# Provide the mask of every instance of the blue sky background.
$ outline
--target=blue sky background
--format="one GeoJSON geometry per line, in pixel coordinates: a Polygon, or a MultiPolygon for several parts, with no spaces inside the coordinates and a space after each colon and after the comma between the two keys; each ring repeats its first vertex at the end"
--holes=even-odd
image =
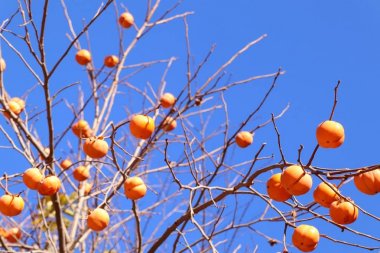
{"type": "MultiPolygon", "coordinates": [[[[190,30],[190,41],[195,66],[205,56],[212,44],[216,43],[216,50],[206,69],[200,76],[200,84],[233,54],[245,44],[263,34],[268,34],[267,38],[254,47],[241,57],[227,70],[231,80],[237,80],[260,74],[273,73],[280,67],[287,72],[278,79],[278,85],[261,113],[248,126],[253,127],[269,118],[271,113],[278,113],[290,102],[290,109],[278,123],[284,149],[288,161],[296,162],[298,145],[304,145],[303,158],[307,159],[316,144],[315,127],[329,116],[333,100],[333,89],[338,80],[342,81],[337,109],[334,118],[345,126],[346,140],[341,148],[334,150],[319,150],[313,165],[332,168],[354,168],[379,163],[379,99],[380,91],[378,74],[380,69],[380,1],[368,0],[303,1],[247,0],[224,1],[208,0],[188,0],[175,12],[195,11],[188,19],[190,30]]],[[[185,80],[185,55],[183,22],[179,20],[159,27],[141,41],[129,57],[129,64],[175,56],[179,57],[167,77],[168,89],[175,93],[181,89],[185,80]]],[[[226,97],[229,104],[231,127],[236,128],[261,99],[271,80],[267,79],[233,89],[226,97]]],[[[104,16],[90,30],[91,47],[95,62],[99,67],[105,54],[118,53],[117,32],[114,11],[111,7],[104,16]]],[[[58,1],[51,1],[46,47],[49,52],[48,62],[53,63],[68,43],[65,34],[68,30],[58,1]]],[[[4,77],[6,85],[12,96],[20,96],[36,82],[23,68],[21,63],[2,41],[3,54],[9,66],[4,77]]],[[[72,62],[76,50],[72,50],[61,66],[54,81],[58,85],[52,89],[58,90],[61,83],[65,84],[79,80],[86,84],[87,80],[86,73],[72,62]]],[[[234,155],[239,159],[250,158],[263,142],[268,142],[266,154],[276,153],[276,137],[272,128],[268,127],[255,133],[255,145],[245,150],[235,150],[234,155]]],[[[82,18],[90,19],[101,1],[76,1],[68,5],[75,25],[80,26],[82,18]]],[[[367,210],[378,214],[379,196],[365,196],[357,191],[351,184],[343,186],[343,193],[349,195],[367,210]]],[[[0,150],[0,156],[3,161],[0,172],[15,173],[26,165],[25,161],[17,160],[19,156],[6,150],[0,150]]],[[[321,232],[357,243],[364,242],[371,246],[379,246],[380,243],[368,242],[359,237],[353,237],[346,232],[341,233],[337,228],[316,222],[321,232]]],[[[164,67],[150,69],[143,77],[135,77],[131,81],[142,86],[148,82],[158,85],[164,67]]],[[[137,25],[142,25],[145,10],[145,1],[121,1],[135,16],[137,25]]],[[[344,251],[351,252],[366,252],[355,248],[348,248],[322,239],[316,252],[344,251]]],[[[352,227],[362,229],[367,233],[380,237],[373,220],[366,218],[361,213],[359,219],[352,227]]],[[[0,6],[0,21],[9,16],[17,7],[15,1],[1,1],[0,6]]],[[[72,116],[61,113],[66,109],[63,104],[55,109],[59,117],[56,128],[59,132],[72,116]]],[[[283,226],[266,223],[256,227],[281,238],[283,226]]],[[[258,252],[271,252],[280,251],[281,247],[271,248],[258,237],[246,235],[252,241],[262,243],[258,252]]],[[[127,100],[131,112],[141,110],[141,104],[130,103],[134,98],[127,94],[116,102],[123,109],[123,99],[127,100]]],[[[42,102],[37,90],[28,100],[28,110],[33,110],[42,102]]],[[[72,90],[63,95],[72,103],[76,103],[77,97],[72,90]]],[[[43,140],[47,141],[42,122],[39,134],[43,140]]],[[[164,6],[171,6],[175,1],[164,1],[161,13],[165,10],[164,6]]],[[[121,119],[127,116],[119,112],[114,115],[114,119],[121,119]]],[[[125,31],[124,35],[127,39],[133,35],[133,31],[125,31]]],[[[86,41],[83,36],[80,41],[85,49],[86,41]]],[[[67,153],[63,145],[59,152],[67,153]]],[[[252,206],[252,216],[258,211],[252,206]]],[[[7,124],[2,119],[0,124],[7,124]]],[[[5,141],[2,135],[0,141],[5,141]]]]}

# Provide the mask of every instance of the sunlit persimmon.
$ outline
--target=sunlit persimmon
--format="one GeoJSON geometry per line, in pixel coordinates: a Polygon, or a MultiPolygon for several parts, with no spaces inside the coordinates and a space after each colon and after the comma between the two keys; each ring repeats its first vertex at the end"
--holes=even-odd
{"type": "Polygon", "coordinates": [[[316,137],[319,145],[324,148],[336,148],[342,145],[344,141],[345,137],[344,129],[342,125],[335,121],[327,120],[323,122],[317,127],[316,133],[316,137]]]}
{"type": "Polygon", "coordinates": [[[235,140],[237,145],[242,148],[245,148],[252,144],[253,140],[253,134],[247,131],[241,131],[236,135],[235,140]]]}
{"type": "Polygon", "coordinates": [[[317,246],[320,239],[320,235],[318,229],[313,226],[304,224],[297,226],[294,231],[292,237],[292,241],[293,245],[301,251],[304,252],[310,252],[314,250],[317,246]]]}
{"type": "Polygon", "coordinates": [[[61,186],[61,182],[59,178],[58,177],[54,175],[49,175],[51,176],[48,176],[41,181],[38,187],[38,192],[42,195],[49,196],[53,195],[58,192],[61,186]]]}
{"type": "Polygon", "coordinates": [[[140,198],[144,197],[147,191],[147,188],[145,184],[141,178],[136,176],[132,177],[127,178],[124,184],[124,192],[127,198],[134,200],[140,199],[140,198]]]}
{"type": "Polygon", "coordinates": [[[4,72],[6,68],[6,63],[4,59],[2,58],[0,58],[0,72],[4,72]]]}
{"type": "Polygon", "coordinates": [[[88,138],[93,136],[93,133],[88,122],[82,119],[72,125],[72,128],[71,128],[73,132],[77,137],[84,138],[88,138]]]}
{"type": "Polygon", "coordinates": [[[89,178],[90,176],[90,171],[88,167],[86,166],[79,166],[74,170],[73,175],[74,179],[75,179],[80,182],[85,180],[89,178]]]}
{"type": "Polygon", "coordinates": [[[306,193],[311,189],[312,185],[312,178],[301,166],[295,165],[293,165],[288,167],[282,172],[281,181],[282,186],[284,187],[287,192],[293,195],[297,196],[302,195],[306,193]]]}
{"type": "MultiPolygon", "coordinates": [[[[22,109],[20,105],[15,101],[12,101],[12,100],[7,103],[9,110],[15,114],[17,117],[22,111],[22,109]]],[[[4,113],[3,113],[6,118],[9,119],[11,118],[9,113],[7,112],[9,111],[4,111],[4,113]]]]}
{"type": "Polygon", "coordinates": [[[92,57],[90,52],[89,51],[85,49],[82,49],[78,51],[75,56],[75,60],[76,60],[78,64],[82,65],[86,65],[92,61],[92,57]]]}
{"type": "Polygon", "coordinates": [[[336,223],[344,225],[353,223],[358,217],[358,209],[353,203],[353,202],[342,200],[337,200],[339,201],[334,201],[331,205],[329,211],[331,219],[336,223]]]}
{"type": "Polygon", "coordinates": [[[119,21],[119,24],[124,28],[131,28],[129,27],[133,26],[134,22],[134,18],[132,14],[128,12],[125,12],[121,14],[118,21],[119,21]]]}
{"type": "Polygon", "coordinates": [[[15,216],[20,214],[24,208],[24,201],[21,196],[17,195],[10,194],[6,194],[0,197],[0,211],[3,215],[11,217],[15,216]]]}
{"type": "Polygon", "coordinates": [[[64,170],[65,170],[69,169],[72,165],[73,164],[71,160],[67,158],[67,159],[62,160],[60,164],[61,168],[64,170]]]}
{"type": "Polygon", "coordinates": [[[79,185],[79,189],[82,189],[84,186],[84,195],[88,195],[91,191],[93,186],[93,184],[88,182],[84,182],[79,185]]]}
{"type": "Polygon", "coordinates": [[[154,131],[155,125],[153,118],[150,117],[145,115],[142,115],[138,114],[140,115],[135,115],[131,118],[129,126],[130,128],[131,134],[135,137],[141,139],[147,139],[151,136],[154,131]]]}
{"type": "Polygon", "coordinates": [[[5,239],[9,242],[11,243],[15,243],[19,240],[21,239],[22,233],[21,229],[17,227],[14,227],[6,231],[5,239]]]}
{"type": "Polygon", "coordinates": [[[83,145],[83,150],[85,153],[87,155],[92,158],[98,159],[103,157],[106,156],[107,153],[109,149],[108,143],[101,137],[93,137],[86,139],[83,145]]]}
{"type": "Polygon", "coordinates": [[[282,202],[288,200],[292,195],[287,192],[281,184],[281,173],[277,173],[277,174],[272,175],[269,179],[266,184],[267,190],[267,192],[270,198],[276,201],[282,202]]]}
{"type": "MultiPolygon", "coordinates": [[[[363,193],[370,195],[372,195],[377,194],[380,190],[380,169],[375,169],[377,170],[371,170],[354,176],[354,183],[357,189],[363,193]]],[[[358,171],[361,172],[363,171],[358,171]]]]}
{"type": "Polygon", "coordinates": [[[24,183],[29,189],[36,190],[38,189],[38,186],[41,181],[44,177],[43,175],[38,168],[30,168],[26,170],[23,175],[23,181],[24,183]]]}
{"type": "Polygon", "coordinates": [[[95,231],[100,231],[104,229],[108,226],[110,219],[109,214],[108,216],[108,212],[101,208],[97,208],[90,212],[87,219],[87,224],[89,228],[95,231]]]}
{"type": "Polygon", "coordinates": [[[9,100],[15,102],[20,106],[20,108],[21,112],[24,110],[26,105],[24,100],[18,97],[14,97],[9,100]]]}
{"type": "Polygon", "coordinates": [[[160,103],[163,108],[169,108],[173,106],[176,100],[176,99],[173,94],[169,93],[165,93],[161,96],[160,101],[160,103]]]}
{"type": "Polygon", "coordinates": [[[338,190],[334,185],[330,184],[326,184],[325,182],[321,182],[315,190],[314,189],[313,195],[314,201],[321,205],[321,206],[329,208],[332,202],[333,202],[340,199],[339,195],[335,192],[338,192],[338,190]]]}
{"type": "Polygon", "coordinates": [[[112,68],[118,65],[119,61],[119,58],[115,55],[108,55],[110,56],[106,56],[104,60],[104,65],[107,67],[112,68]]]}
{"type": "Polygon", "coordinates": [[[80,182],[85,180],[89,178],[90,176],[90,170],[87,166],[83,166],[81,165],[74,169],[73,174],[74,179],[75,179],[80,182]]]}
{"type": "Polygon", "coordinates": [[[173,130],[177,127],[177,123],[175,119],[169,116],[167,116],[162,124],[162,127],[165,132],[168,132],[173,130]]]}

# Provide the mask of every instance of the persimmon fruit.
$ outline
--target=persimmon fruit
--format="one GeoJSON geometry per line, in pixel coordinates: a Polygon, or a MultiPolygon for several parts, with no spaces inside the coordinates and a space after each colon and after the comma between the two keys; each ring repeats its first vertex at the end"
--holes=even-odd
{"type": "Polygon", "coordinates": [[[312,178],[301,166],[295,165],[293,165],[288,167],[282,172],[281,179],[281,183],[287,192],[293,195],[297,196],[302,195],[306,193],[311,189],[312,185],[312,178]]]}
{"type": "Polygon", "coordinates": [[[162,127],[165,132],[173,131],[177,126],[177,123],[175,119],[169,116],[167,116],[162,124],[162,127]]]}
{"type": "Polygon", "coordinates": [[[110,219],[109,215],[107,211],[101,208],[97,208],[90,212],[87,219],[87,224],[89,228],[95,231],[101,231],[107,227],[109,223],[110,219]]]}
{"type": "Polygon", "coordinates": [[[164,93],[160,98],[160,103],[163,108],[169,108],[173,106],[176,100],[176,99],[172,93],[164,93]]]}
{"type": "Polygon", "coordinates": [[[134,25],[134,18],[132,14],[128,12],[125,12],[121,14],[118,21],[120,25],[124,28],[129,28],[134,25]]]}
{"type": "Polygon", "coordinates": [[[88,167],[86,166],[79,166],[74,170],[73,175],[74,179],[75,179],[80,182],[85,180],[89,178],[90,176],[90,171],[88,167]]]}
{"type": "Polygon", "coordinates": [[[28,168],[23,174],[23,181],[24,183],[29,189],[36,190],[38,189],[39,184],[44,177],[43,175],[38,168],[28,168]]]}
{"type": "Polygon", "coordinates": [[[48,175],[50,176],[45,177],[40,183],[38,187],[38,192],[42,195],[47,196],[51,196],[58,192],[61,186],[61,181],[57,176],[53,175],[48,175]]]}
{"type": "Polygon", "coordinates": [[[75,56],[75,60],[76,60],[78,64],[82,65],[86,65],[92,61],[92,57],[90,52],[89,51],[85,49],[82,49],[78,51],[75,56]]]}
{"type": "Polygon", "coordinates": [[[314,191],[313,194],[314,201],[321,205],[322,206],[328,208],[330,207],[332,202],[339,200],[339,195],[335,192],[338,192],[338,190],[334,185],[325,183],[326,182],[321,182],[314,191]]]}
{"type": "Polygon", "coordinates": [[[145,115],[137,114],[139,115],[133,115],[130,121],[129,127],[130,127],[131,134],[135,137],[141,139],[147,139],[151,136],[154,131],[155,125],[153,118],[150,117],[145,115]]]}
{"type": "Polygon", "coordinates": [[[85,188],[84,189],[84,194],[85,196],[89,194],[91,192],[93,185],[94,184],[87,182],[85,182],[79,185],[79,189],[85,188]]]}
{"type": "Polygon", "coordinates": [[[127,198],[134,200],[140,199],[140,198],[144,197],[147,191],[147,188],[145,184],[141,178],[137,176],[133,176],[135,177],[128,177],[124,183],[124,192],[127,198]]]}
{"type": "Polygon", "coordinates": [[[358,217],[358,209],[351,201],[341,200],[337,200],[339,201],[334,201],[331,205],[329,211],[331,219],[335,222],[342,225],[345,225],[353,223],[358,217]]]}
{"type": "Polygon", "coordinates": [[[237,145],[242,148],[245,148],[252,144],[253,140],[253,134],[247,131],[241,131],[236,135],[235,140],[237,145]]]}
{"type": "Polygon", "coordinates": [[[98,159],[103,157],[106,156],[107,153],[109,149],[108,143],[101,137],[93,137],[86,139],[83,145],[83,150],[85,153],[87,155],[92,158],[98,159]]]}
{"type": "Polygon", "coordinates": [[[90,127],[88,122],[82,119],[72,125],[72,131],[77,137],[82,138],[88,138],[93,136],[93,133],[91,128],[90,127]]]}
{"type": "Polygon", "coordinates": [[[343,126],[338,122],[330,120],[326,120],[319,125],[318,126],[316,130],[316,135],[317,141],[319,145],[320,146],[324,148],[336,148],[342,145],[345,139],[345,135],[343,126]]]}
{"type": "Polygon", "coordinates": [[[293,245],[301,251],[304,252],[310,252],[314,250],[317,246],[320,239],[320,235],[318,229],[313,226],[304,224],[297,226],[294,231],[292,237],[292,241],[293,245]]]}
{"type": "Polygon", "coordinates": [[[115,55],[108,55],[110,56],[106,56],[104,60],[104,65],[107,67],[112,68],[118,65],[119,61],[119,58],[115,55]]]}
{"type": "Polygon", "coordinates": [[[286,191],[284,187],[281,184],[281,173],[276,173],[270,177],[266,184],[268,196],[272,199],[276,201],[281,202],[288,200],[292,195],[286,191]]]}
{"type": "MultiPolygon", "coordinates": [[[[10,100],[7,104],[10,111],[14,113],[17,116],[21,113],[23,109],[20,105],[20,104],[13,100],[10,100]]],[[[6,118],[8,119],[12,118],[11,117],[8,111],[4,111],[3,113],[6,118]]]]}
{"type": "Polygon", "coordinates": [[[65,170],[69,169],[72,165],[73,164],[71,160],[67,158],[67,159],[62,160],[60,164],[61,168],[64,170],[65,170]]]}
{"type": "Polygon", "coordinates": [[[17,227],[14,227],[6,231],[5,239],[9,242],[11,243],[15,243],[19,240],[21,239],[22,234],[21,229],[17,227]]]}
{"type": "MultiPolygon", "coordinates": [[[[380,192],[380,169],[375,169],[377,170],[371,170],[354,176],[354,183],[357,189],[361,192],[365,194],[372,195],[374,195],[380,192]]],[[[358,171],[361,172],[363,171],[358,171]]]]}
{"type": "Polygon", "coordinates": [[[3,215],[11,217],[19,215],[23,210],[24,208],[24,201],[21,196],[17,195],[10,194],[6,194],[0,197],[0,211],[3,215]]]}

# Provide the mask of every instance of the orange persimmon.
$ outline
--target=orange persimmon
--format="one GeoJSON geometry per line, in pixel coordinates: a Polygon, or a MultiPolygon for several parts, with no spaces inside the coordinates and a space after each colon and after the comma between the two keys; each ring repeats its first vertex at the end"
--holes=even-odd
{"type": "Polygon", "coordinates": [[[301,251],[304,252],[310,252],[314,250],[317,246],[320,239],[320,235],[318,229],[313,226],[304,224],[303,224],[296,227],[293,233],[292,238],[293,245],[301,251]]]}
{"type": "Polygon", "coordinates": [[[270,198],[276,201],[282,202],[288,200],[292,195],[288,193],[285,189],[281,184],[281,173],[277,173],[277,174],[272,175],[269,179],[266,184],[267,190],[267,192],[270,198]]]}
{"type": "Polygon", "coordinates": [[[132,117],[129,125],[131,133],[134,137],[141,139],[147,139],[151,136],[154,131],[155,125],[153,118],[150,117],[145,115],[138,114],[133,116],[132,117]]]}
{"type": "Polygon", "coordinates": [[[237,145],[242,148],[248,147],[253,141],[253,134],[247,131],[241,131],[236,135],[235,140],[237,145]]]}
{"type": "Polygon", "coordinates": [[[297,196],[302,195],[306,193],[311,189],[312,185],[312,178],[301,166],[295,165],[293,165],[288,167],[282,172],[281,179],[281,183],[287,192],[293,195],[297,196]]]}
{"type": "Polygon", "coordinates": [[[127,198],[134,200],[140,199],[140,198],[144,197],[147,191],[147,188],[145,184],[141,178],[136,176],[132,177],[127,178],[124,184],[124,191],[127,198]]]}
{"type": "Polygon", "coordinates": [[[327,120],[318,125],[316,132],[316,137],[319,145],[324,148],[336,148],[342,145],[344,141],[345,137],[344,129],[342,125],[335,121],[327,120]]]}

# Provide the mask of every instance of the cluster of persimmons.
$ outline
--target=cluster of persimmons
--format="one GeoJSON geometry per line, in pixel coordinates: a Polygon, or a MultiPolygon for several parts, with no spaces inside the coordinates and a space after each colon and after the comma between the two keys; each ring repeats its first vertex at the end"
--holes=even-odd
{"type": "MultiPolygon", "coordinates": [[[[70,126],[73,134],[84,140],[82,148],[84,153],[89,157],[93,159],[101,159],[106,156],[109,150],[109,146],[102,136],[95,136],[93,131],[87,121],[81,119],[70,126]]],[[[22,175],[23,182],[29,189],[38,191],[38,193],[44,196],[51,196],[59,192],[61,185],[61,181],[58,176],[52,174],[45,176],[39,168],[28,168],[22,175]]],[[[153,133],[155,129],[155,124],[154,119],[146,115],[136,114],[131,117],[129,124],[130,132],[135,138],[142,139],[148,139],[153,133]]],[[[6,193],[0,197],[0,211],[3,215],[11,217],[19,215],[23,211],[25,203],[20,194],[11,194],[6,188],[6,193]]],[[[75,167],[73,162],[67,158],[60,162],[61,169],[66,171],[74,167],[72,174],[74,179],[80,182],[80,188],[84,187],[84,194],[88,195],[92,189],[92,184],[85,181],[90,178],[90,168],[89,164],[80,165],[75,167]]],[[[124,192],[127,198],[133,200],[137,200],[145,196],[147,191],[147,187],[142,179],[137,176],[127,177],[124,183],[124,192]]],[[[89,212],[87,219],[87,224],[89,228],[95,231],[101,231],[107,227],[110,219],[107,211],[102,208],[97,208],[89,212]]],[[[7,105],[9,110],[4,111],[4,116],[11,121],[11,112],[16,119],[25,108],[25,101],[19,98],[15,97],[8,100],[7,105]]],[[[17,242],[22,236],[20,228],[15,227],[8,230],[0,228],[0,235],[10,242],[17,242]]],[[[82,49],[76,53],[75,58],[76,62],[81,65],[86,65],[92,62],[91,54],[88,50],[82,49]]],[[[161,97],[159,103],[162,108],[171,108],[175,104],[176,99],[172,93],[164,93],[161,97]]],[[[119,18],[119,24],[124,28],[130,28],[134,23],[134,17],[128,12],[124,12],[119,18]]],[[[165,118],[161,128],[166,132],[174,130],[177,125],[176,120],[169,116],[165,118]]],[[[111,68],[116,67],[119,63],[119,58],[113,54],[104,58],[104,66],[111,68]]],[[[4,59],[0,57],[0,71],[3,72],[6,68],[6,63],[4,59]]],[[[43,151],[48,154],[51,151],[47,148],[43,151]]],[[[44,156],[39,156],[43,160],[44,156]]]]}
{"type": "MultiPolygon", "coordinates": [[[[298,196],[308,193],[312,187],[312,176],[300,165],[290,165],[280,173],[272,175],[267,182],[267,195],[274,201],[283,202],[294,196],[298,196]]],[[[335,223],[345,225],[353,223],[358,218],[358,209],[352,200],[341,195],[337,186],[326,181],[319,184],[313,192],[314,201],[321,206],[329,209],[330,217],[335,223]]],[[[102,136],[96,136],[86,120],[80,119],[71,126],[72,133],[79,138],[83,139],[83,152],[89,157],[96,160],[104,158],[109,151],[109,146],[102,136]]],[[[60,191],[61,181],[57,175],[44,175],[39,168],[28,168],[22,175],[23,182],[29,189],[38,191],[42,196],[51,196],[60,191]]],[[[343,144],[345,137],[343,125],[330,119],[321,123],[316,130],[316,136],[319,146],[323,148],[337,148],[343,144]]],[[[292,237],[292,241],[295,247],[304,252],[313,251],[317,246],[320,237],[318,229],[311,225],[301,224],[295,228],[292,237]]],[[[147,115],[135,114],[130,118],[129,127],[131,135],[138,139],[149,139],[155,131],[155,123],[153,118],[147,115]]],[[[73,178],[80,183],[80,187],[84,187],[84,194],[88,196],[93,185],[87,181],[91,176],[89,163],[77,166],[74,162],[67,158],[60,162],[61,169],[65,171],[73,169],[72,174],[73,178]]],[[[354,178],[355,186],[363,193],[372,195],[380,192],[380,169],[359,173],[354,178]]],[[[19,194],[12,194],[6,190],[5,194],[0,197],[0,211],[3,215],[12,217],[20,214],[24,208],[24,201],[19,194]]],[[[124,193],[128,199],[137,200],[145,196],[148,188],[141,178],[136,176],[131,176],[124,181],[124,193]]],[[[97,208],[89,212],[87,219],[87,226],[94,231],[101,231],[108,226],[110,219],[108,212],[102,208],[97,208]]],[[[25,100],[15,97],[8,100],[7,105],[9,110],[4,112],[4,116],[10,120],[14,117],[18,117],[25,108],[25,100]]],[[[252,144],[254,135],[248,131],[242,131],[236,134],[235,141],[239,147],[245,148],[252,144]]],[[[8,230],[0,229],[0,235],[10,242],[17,242],[21,237],[21,230],[16,227],[8,230]]],[[[74,58],[78,64],[86,66],[92,62],[91,52],[85,49],[79,49],[74,58]]],[[[162,108],[172,108],[177,100],[172,93],[165,93],[160,97],[159,104],[162,108]]],[[[134,24],[134,18],[128,11],[119,16],[119,24],[124,28],[131,28],[134,24]]],[[[168,115],[161,126],[163,131],[168,132],[176,129],[177,121],[168,115]]],[[[119,58],[113,54],[104,58],[104,66],[110,68],[118,67],[119,58]]],[[[4,71],[6,67],[5,59],[0,59],[0,72],[4,71]]],[[[49,154],[49,148],[44,151],[49,154]]]]}
{"type": "MultiPolygon", "coordinates": [[[[312,177],[301,165],[291,165],[286,168],[280,173],[275,174],[270,177],[266,184],[269,198],[275,201],[283,202],[289,199],[293,196],[299,196],[308,193],[312,187],[312,177]]],[[[319,184],[313,192],[314,201],[321,206],[329,209],[330,218],[337,224],[345,225],[353,223],[358,217],[358,209],[352,200],[341,195],[338,188],[334,185],[326,181],[319,184]]],[[[319,125],[316,130],[316,137],[319,146],[323,148],[338,148],[343,144],[345,137],[344,128],[340,123],[330,120],[326,120],[319,125]]],[[[316,248],[320,238],[318,229],[310,225],[303,224],[296,227],[292,237],[292,241],[295,247],[304,252],[308,252],[312,251],[316,248]]],[[[354,183],[357,189],[362,192],[369,195],[373,195],[380,192],[380,169],[368,171],[363,171],[354,176],[354,183]]],[[[235,139],[238,146],[244,148],[249,146],[253,141],[253,133],[246,131],[242,131],[237,134],[235,139]]]]}

